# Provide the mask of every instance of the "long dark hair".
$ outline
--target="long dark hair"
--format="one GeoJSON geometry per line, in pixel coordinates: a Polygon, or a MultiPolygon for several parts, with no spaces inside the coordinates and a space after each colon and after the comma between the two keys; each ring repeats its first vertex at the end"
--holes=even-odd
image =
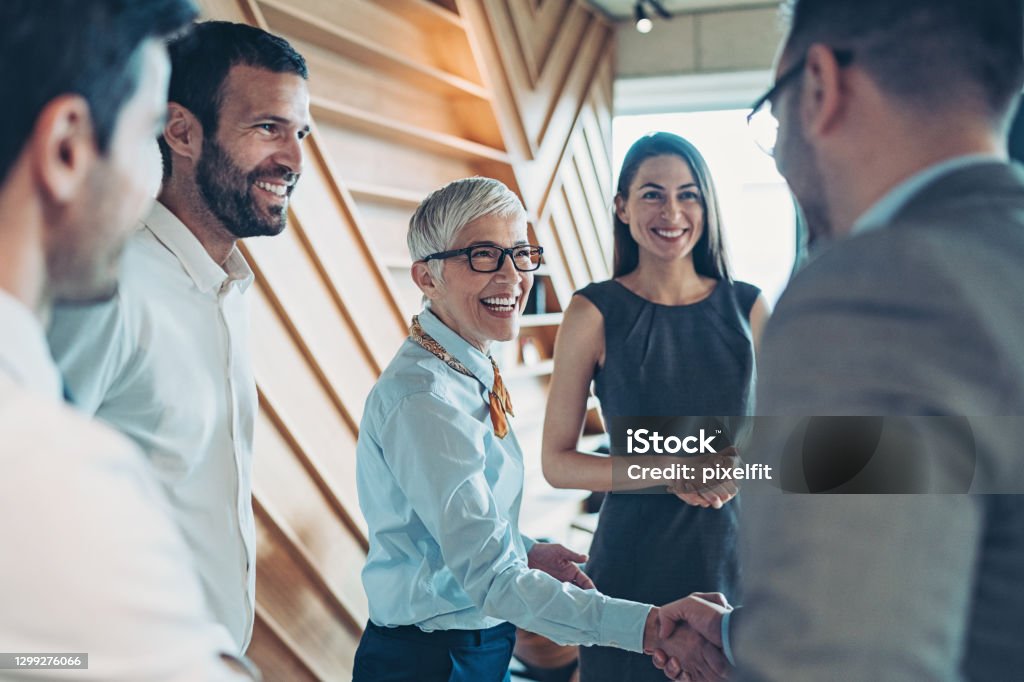
{"type": "MultiPolygon", "coordinates": [[[[624,201],[628,198],[628,190],[641,164],[649,158],[668,155],[678,156],[689,166],[700,191],[703,207],[704,222],[702,234],[693,251],[694,267],[698,274],[720,280],[732,280],[722,239],[720,215],[717,193],[705,160],[698,150],[688,141],[681,137],[667,132],[657,132],[645,136],[636,141],[628,151],[619,175],[616,195],[624,201]]],[[[639,261],[639,247],[630,233],[629,225],[619,219],[617,211],[613,209],[614,237],[614,260],[613,277],[620,277],[635,270],[639,261]]]]}

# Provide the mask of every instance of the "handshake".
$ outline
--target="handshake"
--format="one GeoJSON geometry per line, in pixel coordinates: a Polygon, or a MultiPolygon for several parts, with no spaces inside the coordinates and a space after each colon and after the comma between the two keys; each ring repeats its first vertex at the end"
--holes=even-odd
{"type": "Polygon", "coordinates": [[[732,608],[721,593],[694,593],[686,597],[651,611],[645,628],[643,644],[645,653],[651,654],[655,666],[664,672],[669,679],[693,682],[725,680],[731,667],[723,652],[722,629],[722,619],[732,608]]]}
{"type": "MultiPolygon", "coordinates": [[[[722,622],[724,614],[733,610],[722,593],[695,593],[661,607],[652,608],[648,616],[643,635],[644,652],[653,655],[654,665],[663,671],[668,679],[702,682],[724,680],[727,676],[730,666],[723,651],[722,622]]],[[[530,568],[543,571],[563,582],[571,583],[582,589],[595,589],[594,583],[579,567],[578,562],[586,561],[587,557],[556,543],[536,542],[528,553],[528,564],[530,568]]]]}

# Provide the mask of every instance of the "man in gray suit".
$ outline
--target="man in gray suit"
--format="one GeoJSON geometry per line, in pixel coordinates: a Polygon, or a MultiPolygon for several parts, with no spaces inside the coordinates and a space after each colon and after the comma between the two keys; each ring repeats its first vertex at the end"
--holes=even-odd
{"type": "MultiPolygon", "coordinates": [[[[1007,162],[1006,137],[1010,115],[1024,79],[1024,11],[1019,0],[797,0],[790,4],[790,30],[778,62],[775,85],[751,116],[777,119],[778,138],[769,142],[777,164],[803,208],[815,248],[815,259],[791,282],[765,333],[760,360],[758,414],[809,415],[969,417],[976,456],[972,490],[1021,492],[1024,401],[1024,171],[1007,162]]],[[[1024,500],[1020,495],[747,495],[743,512],[745,606],[725,617],[691,597],[661,615],[687,621],[734,652],[740,680],[1007,680],[1024,678],[1024,500]]],[[[947,478],[961,455],[948,440],[942,456],[926,452],[930,473],[947,478]]],[[[666,672],[680,674],[673,660],[666,672]]]]}

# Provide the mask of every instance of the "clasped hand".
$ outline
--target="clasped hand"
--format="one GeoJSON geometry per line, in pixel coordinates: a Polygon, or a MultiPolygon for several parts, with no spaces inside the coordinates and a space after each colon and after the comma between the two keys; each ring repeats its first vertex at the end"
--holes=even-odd
{"type": "Polygon", "coordinates": [[[695,593],[662,607],[658,611],[658,643],[653,646],[645,646],[645,652],[653,655],[654,665],[670,679],[697,682],[714,682],[726,679],[730,666],[722,650],[722,616],[733,609],[721,593],[695,593]]]}
{"type": "Polygon", "coordinates": [[[736,495],[739,489],[737,481],[730,479],[720,481],[715,480],[703,482],[703,469],[726,468],[734,468],[742,464],[738,451],[735,446],[731,446],[716,453],[694,458],[687,458],[686,463],[695,468],[697,481],[679,480],[668,486],[668,490],[688,504],[705,508],[711,507],[719,509],[736,495]]]}

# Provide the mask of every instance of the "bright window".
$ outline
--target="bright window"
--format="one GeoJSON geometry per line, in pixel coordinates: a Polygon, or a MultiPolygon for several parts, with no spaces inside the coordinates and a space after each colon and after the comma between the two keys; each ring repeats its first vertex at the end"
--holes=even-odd
{"type": "Polygon", "coordinates": [[[769,302],[773,305],[788,282],[796,252],[796,222],[794,205],[788,188],[769,157],[753,143],[746,124],[747,109],[682,113],[616,116],[613,122],[614,171],[616,175],[629,148],[641,135],[658,131],[675,133],[691,141],[705,157],[718,190],[723,222],[724,237],[735,278],[752,283],[761,288],[769,302]]]}

